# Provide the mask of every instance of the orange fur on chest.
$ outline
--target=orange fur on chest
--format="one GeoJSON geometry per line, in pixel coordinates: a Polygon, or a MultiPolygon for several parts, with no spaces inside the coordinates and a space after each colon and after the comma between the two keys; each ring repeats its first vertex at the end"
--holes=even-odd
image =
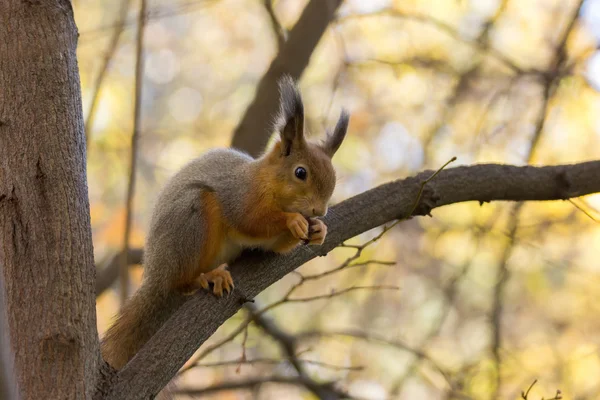
{"type": "Polygon", "coordinates": [[[281,182],[274,181],[272,177],[274,175],[266,169],[264,170],[259,170],[257,176],[255,176],[256,184],[251,187],[243,201],[245,211],[242,221],[238,221],[238,230],[240,235],[256,239],[270,240],[279,236],[287,231],[286,220],[286,214],[277,203],[272,193],[280,191],[281,182]]]}
{"type": "Polygon", "coordinates": [[[279,229],[269,228],[268,220],[273,221],[269,216],[272,212],[263,215],[260,211],[269,210],[261,207],[255,207],[256,211],[245,214],[244,222],[239,228],[230,226],[224,218],[221,206],[214,192],[203,192],[201,196],[201,202],[203,221],[206,227],[203,245],[200,250],[200,259],[197,274],[207,272],[215,268],[221,263],[229,263],[238,256],[242,249],[251,247],[267,249],[271,248],[283,232],[279,229]]]}

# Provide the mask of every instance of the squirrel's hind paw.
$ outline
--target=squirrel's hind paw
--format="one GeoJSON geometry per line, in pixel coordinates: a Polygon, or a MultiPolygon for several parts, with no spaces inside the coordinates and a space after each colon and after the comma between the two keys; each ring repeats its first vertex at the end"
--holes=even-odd
{"type": "Polygon", "coordinates": [[[213,293],[221,298],[223,295],[223,291],[225,291],[229,294],[233,290],[234,286],[233,280],[230,274],[226,269],[228,265],[226,264],[221,264],[220,266],[213,270],[207,273],[202,273],[198,278],[198,282],[202,288],[209,290],[209,283],[213,283],[213,293]]]}

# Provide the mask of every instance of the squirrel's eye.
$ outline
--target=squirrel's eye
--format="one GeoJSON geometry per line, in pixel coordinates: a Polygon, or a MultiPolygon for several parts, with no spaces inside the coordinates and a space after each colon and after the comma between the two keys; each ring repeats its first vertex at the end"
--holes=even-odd
{"type": "Polygon", "coordinates": [[[297,167],[295,171],[295,176],[299,179],[304,181],[305,180],[307,176],[307,172],[305,168],[301,167],[297,167]]]}

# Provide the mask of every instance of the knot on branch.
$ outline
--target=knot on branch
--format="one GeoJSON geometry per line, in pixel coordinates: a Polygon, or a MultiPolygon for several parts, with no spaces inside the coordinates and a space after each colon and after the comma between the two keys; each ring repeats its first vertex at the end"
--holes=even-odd
{"type": "Polygon", "coordinates": [[[571,191],[572,185],[567,173],[565,169],[559,171],[556,175],[557,190],[556,197],[564,200],[569,199],[572,195],[571,191]]]}
{"type": "Polygon", "coordinates": [[[419,215],[424,216],[424,215],[431,216],[431,212],[433,208],[437,207],[441,198],[433,186],[428,183],[424,185],[422,193],[418,203],[411,216],[415,216],[419,215]]]}

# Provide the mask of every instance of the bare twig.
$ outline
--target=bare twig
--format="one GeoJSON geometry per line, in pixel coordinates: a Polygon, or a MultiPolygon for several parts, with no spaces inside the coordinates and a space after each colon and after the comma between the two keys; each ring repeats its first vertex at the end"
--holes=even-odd
{"type": "Polygon", "coordinates": [[[215,344],[209,346],[191,360],[186,367],[181,368],[181,370],[177,373],[180,375],[192,369],[203,359],[215,350],[232,341],[241,333],[245,331],[248,327],[248,325],[252,322],[252,318],[247,318],[233,331],[228,335],[215,344]]]}
{"type": "MultiPolygon", "coordinates": [[[[462,280],[469,272],[478,253],[485,236],[491,229],[500,213],[495,213],[495,216],[491,217],[483,227],[476,228],[477,241],[469,259],[463,265],[459,267],[457,272],[443,289],[445,300],[442,304],[443,309],[433,323],[431,328],[421,341],[417,348],[422,353],[428,344],[440,331],[447,317],[453,306],[456,295],[457,289],[462,280]]],[[[405,382],[416,370],[421,360],[418,353],[407,367],[405,371],[396,381],[391,388],[390,392],[392,396],[397,395],[405,382]]],[[[449,394],[454,394],[454,388],[450,388],[449,394]]]]}
{"type": "Polygon", "coordinates": [[[244,306],[249,313],[256,324],[259,327],[276,341],[277,341],[283,352],[296,371],[299,378],[303,380],[306,387],[316,396],[320,399],[331,399],[348,398],[347,394],[334,389],[330,383],[323,385],[310,378],[296,352],[297,341],[296,337],[288,333],[278,326],[275,321],[263,314],[259,314],[257,304],[249,303],[244,306]]]}
{"type": "Polygon", "coordinates": [[[92,90],[92,95],[90,105],[84,125],[85,126],[86,142],[86,148],[89,152],[89,148],[91,140],[91,131],[93,127],[97,106],[102,85],[107,74],[110,63],[117,49],[118,43],[124,28],[128,10],[129,10],[130,0],[122,0],[121,7],[117,21],[115,24],[112,36],[107,50],[104,56],[100,71],[94,82],[92,90]]]}
{"type": "MultiPolygon", "coordinates": [[[[286,359],[262,358],[255,358],[253,359],[248,359],[242,362],[238,359],[234,360],[224,361],[209,363],[199,363],[192,366],[192,368],[210,368],[227,366],[238,365],[244,365],[267,364],[276,365],[288,362],[286,359]]],[[[364,366],[348,366],[336,365],[320,361],[301,358],[299,356],[299,362],[306,364],[313,365],[327,369],[338,371],[359,371],[364,370],[364,366]]]]}
{"type": "Polygon", "coordinates": [[[312,280],[317,280],[322,278],[333,274],[338,272],[342,270],[347,270],[351,268],[354,268],[372,265],[387,266],[392,266],[397,263],[390,261],[368,260],[363,262],[355,263],[350,263],[351,257],[338,266],[330,270],[324,271],[324,272],[311,275],[300,275],[302,281],[304,282],[312,280]]]}
{"type": "Polygon", "coordinates": [[[287,38],[287,32],[280,23],[275,12],[273,8],[273,0],[264,0],[264,5],[267,12],[269,16],[273,29],[273,31],[277,39],[278,49],[282,48],[287,38]]]}
{"type": "MultiPolygon", "coordinates": [[[[456,28],[432,16],[413,12],[409,13],[404,12],[394,9],[388,9],[366,14],[358,14],[350,15],[338,18],[337,22],[342,22],[347,20],[386,16],[396,18],[409,19],[433,26],[446,34],[456,40],[474,47],[481,51],[487,51],[489,55],[501,62],[512,70],[517,73],[531,73],[535,74],[539,71],[531,70],[526,70],[520,67],[511,59],[500,51],[491,47],[485,42],[481,40],[482,36],[476,39],[471,39],[463,37],[456,28]]],[[[487,29],[482,32],[487,36],[487,29]]]]}
{"type": "MultiPolygon", "coordinates": [[[[526,392],[521,392],[521,399],[526,400],[530,400],[528,396],[530,392],[533,387],[537,382],[536,378],[531,384],[527,390],[526,392]]],[[[542,400],[559,400],[563,399],[562,394],[560,390],[556,390],[554,397],[546,399],[542,397],[542,400]]]]}
{"type": "MultiPolygon", "coordinates": [[[[171,17],[190,13],[198,10],[202,8],[211,6],[219,3],[222,0],[190,0],[179,3],[176,5],[170,4],[167,6],[163,6],[155,7],[147,11],[147,21],[152,21],[171,17]]],[[[102,26],[82,32],[80,36],[79,46],[90,44],[97,40],[102,38],[106,32],[113,30],[119,26],[122,22],[118,21],[117,22],[102,26]]],[[[123,26],[125,28],[130,28],[137,24],[137,19],[131,19],[124,21],[123,26]]]]}
{"type": "Polygon", "coordinates": [[[492,331],[492,352],[497,371],[496,374],[495,399],[499,394],[502,383],[502,356],[501,351],[503,326],[502,328],[502,322],[504,299],[504,289],[509,279],[510,275],[508,267],[508,263],[514,247],[521,211],[524,203],[520,202],[515,204],[511,212],[508,229],[508,240],[499,261],[497,276],[497,281],[493,293],[493,301],[491,317],[492,331]]]}
{"type": "Polygon", "coordinates": [[[562,77],[561,71],[564,67],[567,60],[566,48],[567,42],[575,26],[583,5],[583,0],[579,0],[566,29],[559,42],[555,51],[553,59],[546,73],[546,81],[544,85],[542,111],[539,115],[539,119],[536,125],[539,129],[536,129],[532,139],[528,156],[528,163],[532,159],[543,130],[543,121],[546,117],[549,106],[550,99],[554,94],[558,83],[562,77]]]}
{"type": "MultiPolygon", "coordinates": [[[[504,289],[510,277],[510,272],[508,268],[508,263],[513,251],[523,203],[517,203],[513,206],[508,226],[508,240],[503,252],[498,268],[497,282],[493,294],[492,319],[492,351],[497,370],[495,391],[493,397],[498,398],[502,383],[502,357],[501,352],[503,303],[504,299],[504,289]]],[[[566,43],[574,27],[584,1],[580,0],[558,45],[547,75],[553,77],[544,81],[542,104],[540,108],[526,158],[527,164],[532,161],[545,127],[546,120],[550,107],[550,103],[558,82],[561,78],[560,72],[566,60],[566,43]]]]}
{"type": "Polygon", "coordinates": [[[569,202],[575,207],[582,212],[592,220],[595,222],[600,223],[600,221],[597,219],[586,210],[571,199],[569,199],[569,202]]]}
{"type": "MultiPolygon", "coordinates": [[[[473,63],[468,70],[460,74],[451,94],[446,99],[443,114],[436,124],[429,129],[424,138],[423,144],[426,158],[430,154],[429,147],[433,144],[452,112],[454,112],[470,82],[473,77],[477,75],[483,64],[483,57],[473,63]]],[[[472,42],[478,46],[480,51],[484,51],[495,57],[506,65],[515,73],[519,75],[525,75],[532,72],[527,72],[522,68],[516,65],[505,56],[491,48],[489,42],[489,34],[495,23],[499,19],[506,8],[509,0],[503,0],[492,17],[488,20],[483,29],[475,40],[472,42]]]]}
{"type": "MultiPolygon", "coordinates": [[[[327,294],[313,296],[301,298],[290,298],[290,291],[281,299],[267,306],[258,312],[259,314],[263,314],[271,310],[284,304],[299,303],[303,303],[326,299],[331,299],[331,298],[346,294],[353,291],[362,290],[400,290],[400,288],[396,286],[374,285],[376,286],[355,286],[336,291],[334,290],[327,294]]],[[[295,289],[301,285],[295,285],[291,288],[295,289]]]]}
{"type": "Polygon", "coordinates": [[[527,390],[526,392],[522,392],[521,395],[522,399],[527,400],[528,400],[528,396],[530,392],[533,387],[537,382],[537,379],[535,379],[531,384],[527,390]]]}
{"type": "Polygon", "coordinates": [[[138,151],[138,140],[141,127],[142,94],[144,67],[143,52],[143,46],[144,30],[146,18],[146,0],[141,0],[139,15],[137,36],[136,55],[135,90],[134,123],[131,141],[130,171],[126,199],[125,224],[123,244],[123,248],[121,253],[120,280],[120,296],[121,306],[124,304],[128,296],[129,278],[129,246],[133,209],[133,199],[135,191],[137,157],[138,151]]]}
{"type": "Polygon", "coordinates": [[[239,381],[230,381],[200,389],[187,389],[175,390],[174,393],[182,395],[197,396],[206,395],[217,392],[231,390],[250,390],[263,385],[273,383],[300,386],[306,387],[308,382],[299,377],[290,377],[272,376],[270,377],[255,378],[239,381]]]}
{"type": "Polygon", "coordinates": [[[339,337],[350,337],[363,340],[370,342],[380,343],[395,348],[399,350],[408,352],[415,355],[419,358],[428,362],[444,377],[448,384],[450,385],[449,372],[442,367],[434,360],[421,350],[413,347],[399,340],[391,340],[377,334],[364,332],[353,330],[343,330],[341,331],[313,331],[300,333],[296,336],[297,340],[307,340],[316,338],[339,337]]]}

